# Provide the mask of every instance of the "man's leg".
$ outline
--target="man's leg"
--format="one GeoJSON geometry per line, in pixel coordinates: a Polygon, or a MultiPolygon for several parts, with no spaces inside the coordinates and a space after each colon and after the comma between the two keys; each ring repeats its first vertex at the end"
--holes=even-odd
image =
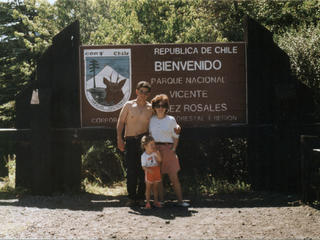
{"type": "Polygon", "coordinates": [[[137,197],[139,201],[139,205],[142,206],[144,206],[145,194],[146,189],[145,178],[145,173],[141,165],[141,159],[142,151],[140,145],[141,147],[141,139],[138,139],[136,142],[137,146],[136,151],[136,159],[137,177],[139,182],[138,183],[138,192],[137,197]]]}
{"type": "Polygon", "coordinates": [[[126,167],[127,177],[127,184],[128,198],[133,200],[137,200],[138,198],[137,193],[136,195],[137,180],[138,180],[136,164],[136,151],[135,144],[134,140],[128,140],[126,143],[126,161],[127,169],[126,167]]]}
{"type": "Polygon", "coordinates": [[[138,171],[138,176],[139,180],[138,187],[138,199],[140,200],[144,200],[145,198],[146,185],[145,182],[145,174],[141,166],[141,159],[139,163],[140,166],[137,166],[140,168],[136,171],[138,171]]]}

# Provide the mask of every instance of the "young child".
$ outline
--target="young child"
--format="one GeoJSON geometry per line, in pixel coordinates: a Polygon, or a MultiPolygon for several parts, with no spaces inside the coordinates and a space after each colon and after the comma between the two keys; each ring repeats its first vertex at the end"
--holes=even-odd
{"type": "Polygon", "coordinates": [[[146,194],[145,192],[146,198],[146,204],[145,209],[151,209],[150,200],[151,191],[151,187],[153,188],[154,200],[154,206],[159,207],[163,207],[161,206],[163,205],[158,202],[158,184],[161,180],[160,166],[157,164],[161,162],[161,157],[160,153],[156,148],[155,141],[153,137],[149,136],[144,136],[141,140],[141,146],[144,151],[144,152],[141,157],[141,163],[142,167],[145,172],[146,194]]]}

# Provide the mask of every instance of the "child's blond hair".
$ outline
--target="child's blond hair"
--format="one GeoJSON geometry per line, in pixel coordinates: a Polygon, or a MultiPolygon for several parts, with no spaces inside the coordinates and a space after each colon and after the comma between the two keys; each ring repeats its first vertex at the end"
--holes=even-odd
{"type": "Polygon", "coordinates": [[[154,138],[151,136],[143,136],[141,140],[141,147],[143,151],[145,150],[144,146],[148,144],[149,142],[154,141],[154,138]]]}

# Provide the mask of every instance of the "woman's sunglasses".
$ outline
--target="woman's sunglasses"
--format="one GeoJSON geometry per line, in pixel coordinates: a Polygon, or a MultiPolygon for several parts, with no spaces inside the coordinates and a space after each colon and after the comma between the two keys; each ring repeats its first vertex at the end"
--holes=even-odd
{"type": "Polygon", "coordinates": [[[155,108],[161,108],[159,107],[163,108],[167,108],[167,104],[161,104],[163,105],[157,104],[156,103],[155,108]]]}

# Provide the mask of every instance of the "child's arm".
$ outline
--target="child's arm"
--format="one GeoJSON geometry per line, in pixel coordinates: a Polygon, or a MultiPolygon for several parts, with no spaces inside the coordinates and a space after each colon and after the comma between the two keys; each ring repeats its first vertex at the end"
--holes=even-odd
{"type": "Polygon", "coordinates": [[[156,156],[157,157],[155,157],[157,162],[160,163],[162,160],[160,152],[157,150],[155,150],[156,156]]]}
{"type": "Polygon", "coordinates": [[[153,171],[152,170],[147,168],[148,167],[142,166],[143,170],[148,172],[153,175],[153,171]]]}

